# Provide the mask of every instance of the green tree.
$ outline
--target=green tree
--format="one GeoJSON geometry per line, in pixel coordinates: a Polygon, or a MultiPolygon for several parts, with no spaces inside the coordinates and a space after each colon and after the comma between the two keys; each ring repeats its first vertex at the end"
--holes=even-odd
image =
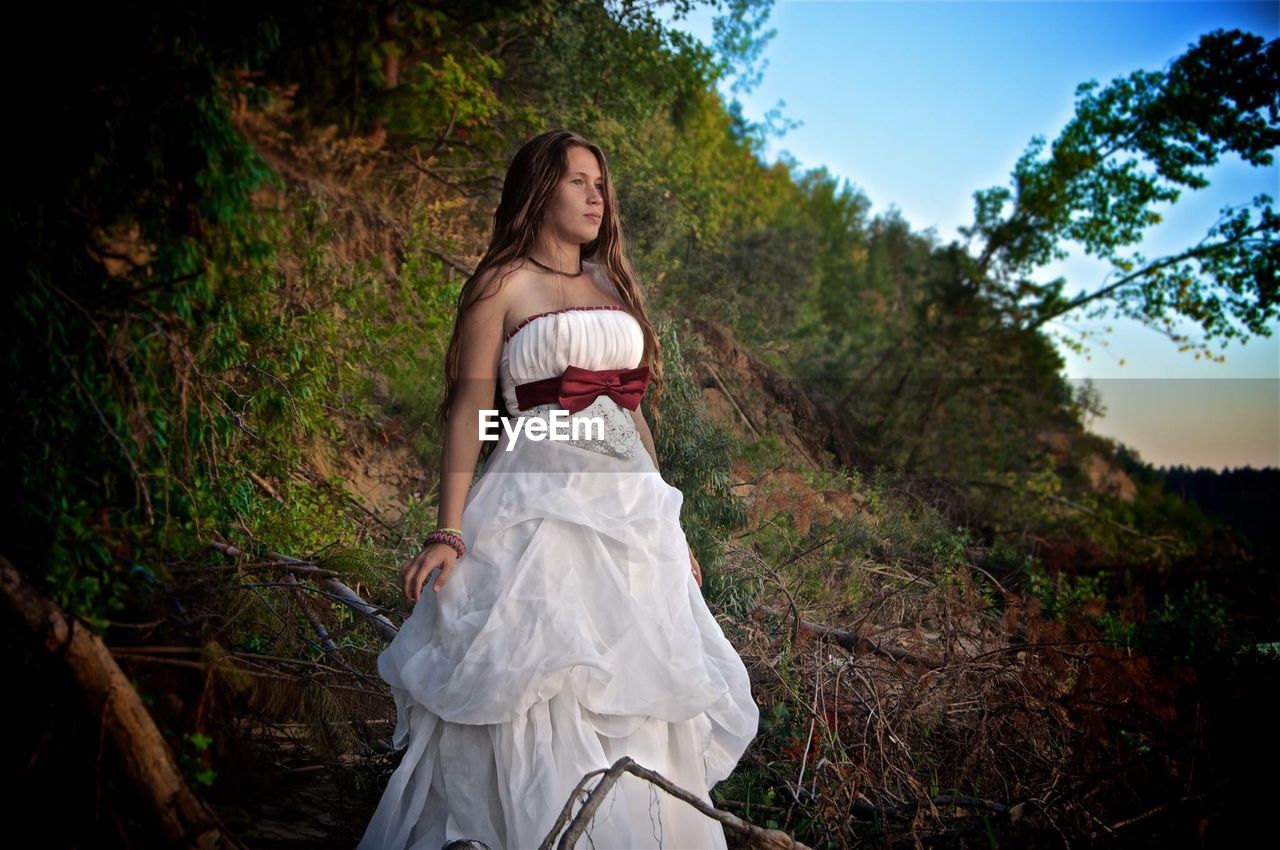
{"type": "Polygon", "coordinates": [[[1077,113],[1054,143],[1048,160],[1038,159],[1045,140],[1037,136],[1014,170],[1014,189],[995,187],[975,193],[975,222],[961,233],[983,243],[970,274],[1024,330],[1038,329],[1057,317],[1090,305],[1089,317],[1111,312],[1162,327],[1184,350],[1195,346],[1173,331],[1174,313],[1200,323],[1209,339],[1243,336],[1233,318],[1251,333],[1270,336],[1267,323],[1278,312],[1277,270],[1280,265],[1280,222],[1266,193],[1245,204],[1226,208],[1199,243],[1165,257],[1122,256],[1122,249],[1140,241],[1146,229],[1162,220],[1152,205],[1178,200],[1181,187],[1204,188],[1210,182],[1195,169],[1215,164],[1222,153],[1233,153],[1253,166],[1271,166],[1280,135],[1280,43],[1237,31],[1216,31],[1202,36],[1197,45],[1160,72],[1138,71],[1099,90],[1096,80],[1079,85],[1077,113]],[[1068,255],[1062,244],[1072,242],[1113,265],[1116,279],[1071,299],[1063,295],[1063,277],[1043,285],[1030,279],[1035,268],[1068,255]]]}

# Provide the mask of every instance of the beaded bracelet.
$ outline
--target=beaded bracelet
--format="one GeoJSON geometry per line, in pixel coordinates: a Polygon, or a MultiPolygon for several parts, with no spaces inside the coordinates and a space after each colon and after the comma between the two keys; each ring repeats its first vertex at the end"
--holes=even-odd
{"type": "MultiPolygon", "coordinates": [[[[448,532],[456,536],[459,543],[462,543],[462,532],[461,528],[449,527],[437,527],[434,531],[448,532]]],[[[458,554],[460,558],[465,552],[466,547],[463,544],[463,551],[458,554]]]]}
{"type": "Polygon", "coordinates": [[[460,533],[456,533],[451,529],[441,529],[439,528],[427,534],[424,540],[424,546],[437,542],[443,543],[449,546],[455,550],[459,558],[465,556],[466,548],[460,533]]]}

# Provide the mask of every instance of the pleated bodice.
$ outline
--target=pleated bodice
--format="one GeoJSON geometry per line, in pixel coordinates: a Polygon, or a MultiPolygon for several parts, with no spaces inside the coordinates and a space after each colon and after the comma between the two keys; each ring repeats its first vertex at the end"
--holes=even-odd
{"type": "Polygon", "coordinates": [[[519,324],[506,339],[500,358],[499,379],[508,414],[517,415],[520,411],[515,392],[515,385],[561,375],[569,364],[592,370],[632,368],[640,365],[644,351],[644,339],[640,324],[624,307],[611,305],[597,305],[565,308],[528,317],[519,324]]]}

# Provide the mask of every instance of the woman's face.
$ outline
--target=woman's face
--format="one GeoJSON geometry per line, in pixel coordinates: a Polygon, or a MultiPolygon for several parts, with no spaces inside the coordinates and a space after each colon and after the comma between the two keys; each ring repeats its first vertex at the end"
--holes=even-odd
{"type": "Polygon", "coordinates": [[[593,241],[599,233],[604,211],[603,178],[596,158],[588,149],[575,145],[568,149],[568,163],[565,173],[561,178],[549,209],[547,221],[556,237],[568,244],[582,244],[593,241]]]}

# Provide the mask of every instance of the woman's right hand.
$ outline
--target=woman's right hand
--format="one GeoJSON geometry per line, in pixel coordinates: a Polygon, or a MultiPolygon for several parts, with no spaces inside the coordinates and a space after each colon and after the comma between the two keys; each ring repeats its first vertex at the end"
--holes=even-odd
{"type": "Polygon", "coordinates": [[[433,542],[403,565],[400,571],[400,579],[406,598],[411,602],[416,602],[427,577],[435,568],[440,568],[440,573],[433,584],[433,591],[438,591],[448,580],[458,558],[457,551],[447,544],[438,542],[433,542]]]}

